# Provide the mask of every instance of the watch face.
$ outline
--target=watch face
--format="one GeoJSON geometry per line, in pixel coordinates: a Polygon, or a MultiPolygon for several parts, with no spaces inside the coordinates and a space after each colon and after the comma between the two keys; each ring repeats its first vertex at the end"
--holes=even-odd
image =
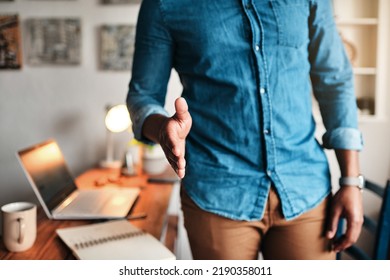
{"type": "Polygon", "coordinates": [[[360,181],[360,186],[359,187],[363,188],[365,184],[365,179],[363,175],[359,175],[359,177],[358,177],[360,181]]]}

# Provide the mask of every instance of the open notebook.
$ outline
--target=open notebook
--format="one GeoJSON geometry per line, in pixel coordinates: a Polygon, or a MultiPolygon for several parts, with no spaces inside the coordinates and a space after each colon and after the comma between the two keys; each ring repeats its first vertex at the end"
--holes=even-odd
{"type": "Polygon", "coordinates": [[[167,249],[164,245],[151,235],[134,226],[126,220],[117,220],[108,222],[87,225],[68,228],[57,229],[56,231],[59,236],[72,251],[76,258],[83,260],[172,260],[176,259],[175,255],[167,249]]]}

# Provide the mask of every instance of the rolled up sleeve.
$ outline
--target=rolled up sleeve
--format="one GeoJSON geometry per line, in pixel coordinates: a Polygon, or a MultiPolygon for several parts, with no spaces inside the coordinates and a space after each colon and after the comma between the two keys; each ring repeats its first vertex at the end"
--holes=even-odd
{"type": "Polygon", "coordinates": [[[363,146],[362,140],[362,136],[359,130],[351,128],[338,128],[325,133],[323,136],[323,147],[330,149],[342,149],[357,150],[361,150],[363,146]]]}
{"type": "Polygon", "coordinates": [[[336,27],[333,16],[333,12],[330,0],[311,0],[310,30],[309,58],[311,65],[310,75],[312,83],[314,95],[319,104],[322,118],[326,131],[323,137],[323,147],[330,149],[340,149],[361,150],[363,146],[362,135],[358,128],[357,110],[356,99],[354,90],[353,71],[336,27]]]}
{"type": "Polygon", "coordinates": [[[167,112],[164,108],[167,87],[172,67],[173,41],[168,29],[165,24],[159,1],[155,0],[143,0],[138,18],[136,36],[135,48],[132,71],[132,75],[126,100],[131,119],[133,124],[132,128],[136,139],[149,144],[151,142],[142,135],[142,127],[146,118],[153,114],[160,114],[168,116],[167,112]]]}

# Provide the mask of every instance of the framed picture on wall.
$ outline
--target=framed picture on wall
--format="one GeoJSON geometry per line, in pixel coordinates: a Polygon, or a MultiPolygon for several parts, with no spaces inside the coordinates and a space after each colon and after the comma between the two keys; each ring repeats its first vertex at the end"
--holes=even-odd
{"type": "Polygon", "coordinates": [[[20,39],[20,33],[19,20],[18,15],[0,15],[0,69],[20,69],[22,64],[21,48],[20,39]]]}
{"type": "Polygon", "coordinates": [[[103,70],[130,71],[131,69],[134,50],[135,34],[135,25],[103,25],[100,29],[100,68],[103,70]]]}
{"type": "Polygon", "coordinates": [[[39,19],[31,19],[27,20],[27,39],[28,60],[29,64],[36,65],[48,64],[49,65],[78,65],[81,61],[81,23],[79,18],[41,18],[39,19]]]}

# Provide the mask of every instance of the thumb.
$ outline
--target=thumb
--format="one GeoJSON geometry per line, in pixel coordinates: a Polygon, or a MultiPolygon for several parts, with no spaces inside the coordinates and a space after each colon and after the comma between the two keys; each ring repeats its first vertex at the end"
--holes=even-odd
{"type": "Polygon", "coordinates": [[[180,97],[176,99],[175,104],[175,109],[176,113],[175,116],[178,121],[186,121],[190,119],[191,119],[191,117],[188,110],[188,106],[186,101],[184,98],[180,97]]]}

